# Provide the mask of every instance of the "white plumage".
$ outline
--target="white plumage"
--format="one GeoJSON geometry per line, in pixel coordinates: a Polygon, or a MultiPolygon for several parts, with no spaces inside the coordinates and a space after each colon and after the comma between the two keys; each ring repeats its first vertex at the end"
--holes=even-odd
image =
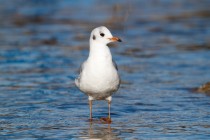
{"type": "MultiPolygon", "coordinates": [[[[109,105],[111,102],[111,95],[118,90],[120,83],[120,77],[119,77],[116,63],[113,61],[111,53],[109,48],[107,44],[114,41],[118,41],[121,42],[120,38],[114,37],[113,37],[111,33],[106,27],[102,26],[97,28],[96,28],[91,32],[90,39],[90,46],[89,55],[86,61],[81,65],[80,69],[80,73],[77,79],[75,79],[75,83],[78,88],[87,95],[89,96],[90,110],[90,116],[92,120],[92,100],[108,100],[109,105]]],[[[109,114],[109,118],[111,121],[110,116],[110,111],[109,114]]]]}

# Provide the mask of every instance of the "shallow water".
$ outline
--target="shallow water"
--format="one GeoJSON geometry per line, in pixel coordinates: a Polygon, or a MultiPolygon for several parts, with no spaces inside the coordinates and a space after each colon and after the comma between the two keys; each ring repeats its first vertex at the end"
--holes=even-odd
{"type": "Polygon", "coordinates": [[[25,0],[7,1],[0,0],[0,139],[210,139],[210,97],[204,94],[197,93],[190,90],[210,80],[210,13],[209,9],[210,1],[190,1],[185,0],[171,1],[164,0],[160,1],[153,0],[149,1],[105,1],[83,1],[33,0],[29,1],[25,0]],[[105,25],[110,28],[114,35],[121,37],[124,43],[113,44],[111,50],[118,65],[122,80],[121,88],[113,97],[111,112],[112,124],[103,124],[99,119],[107,115],[107,105],[105,101],[95,101],[93,107],[94,120],[91,124],[88,120],[89,114],[87,97],[75,87],[73,79],[76,75],[80,64],[85,60],[88,54],[88,43],[90,31],[99,25],[105,25]]]}

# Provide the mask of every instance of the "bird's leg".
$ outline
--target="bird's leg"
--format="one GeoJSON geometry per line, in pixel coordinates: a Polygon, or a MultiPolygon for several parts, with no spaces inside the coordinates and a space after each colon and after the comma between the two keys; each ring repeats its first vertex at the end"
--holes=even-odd
{"type": "Polygon", "coordinates": [[[108,119],[112,120],[111,119],[110,114],[111,102],[112,101],[108,101],[108,119]]]}
{"type": "Polygon", "coordinates": [[[90,121],[92,121],[92,105],[93,97],[89,96],[88,98],[89,102],[90,115],[90,121]]]}
{"type": "Polygon", "coordinates": [[[89,100],[89,104],[90,114],[90,121],[92,121],[92,100],[89,100]]]}
{"type": "Polygon", "coordinates": [[[112,122],[111,119],[110,112],[111,104],[111,100],[108,100],[108,118],[106,120],[107,123],[111,123],[112,122]]]}
{"type": "Polygon", "coordinates": [[[112,98],[110,95],[108,98],[105,99],[108,101],[108,118],[110,121],[111,123],[110,111],[112,98]]]}
{"type": "Polygon", "coordinates": [[[110,124],[112,122],[111,119],[110,113],[111,103],[112,97],[110,96],[107,98],[106,99],[108,102],[108,118],[101,118],[100,120],[110,124]]]}

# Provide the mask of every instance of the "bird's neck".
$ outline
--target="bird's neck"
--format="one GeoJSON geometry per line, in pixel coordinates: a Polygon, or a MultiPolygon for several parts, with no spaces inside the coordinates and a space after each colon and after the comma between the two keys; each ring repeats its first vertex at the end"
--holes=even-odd
{"type": "Polygon", "coordinates": [[[95,43],[90,42],[90,48],[89,55],[89,59],[94,60],[95,60],[95,59],[100,61],[101,60],[111,61],[112,60],[112,56],[109,48],[106,44],[99,43],[97,42],[93,42],[95,43]]]}

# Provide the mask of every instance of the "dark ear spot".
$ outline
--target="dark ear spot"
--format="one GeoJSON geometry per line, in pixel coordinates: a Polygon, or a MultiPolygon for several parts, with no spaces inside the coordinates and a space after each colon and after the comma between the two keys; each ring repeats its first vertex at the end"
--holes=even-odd
{"type": "Polygon", "coordinates": [[[94,41],[96,38],[94,34],[92,38],[93,38],[94,41]]]}

